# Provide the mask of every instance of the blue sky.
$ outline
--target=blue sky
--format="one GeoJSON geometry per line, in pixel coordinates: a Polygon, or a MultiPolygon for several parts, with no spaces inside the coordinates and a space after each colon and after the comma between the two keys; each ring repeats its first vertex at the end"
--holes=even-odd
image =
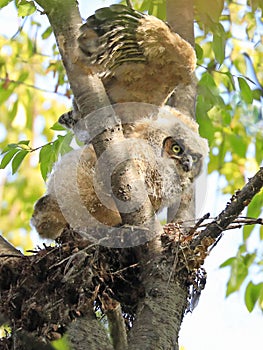
{"type": "MultiPolygon", "coordinates": [[[[180,335],[180,345],[184,346],[186,350],[231,350],[236,349],[241,350],[254,349],[252,350],[262,349],[263,339],[263,321],[261,312],[257,309],[250,313],[247,310],[243,301],[243,291],[230,296],[226,300],[225,296],[226,284],[229,272],[228,269],[219,269],[219,265],[225,260],[231,256],[235,255],[238,246],[242,240],[242,230],[226,231],[223,237],[207,259],[205,267],[208,273],[208,278],[206,287],[202,294],[198,305],[194,312],[185,316],[180,335]]],[[[198,217],[208,212],[214,215],[224,208],[229,196],[221,196],[218,191],[218,178],[216,174],[212,174],[205,180],[207,183],[207,188],[205,201],[201,198],[200,202],[204,202],[199,210],[198,217]]],[[[21,19],[17,19],[12,2],[10,5],[0,11],[1,34],[8,36],[12,36],[16,31],[21,19]]],[[[82,17],[85,18],[93,13],[95,9],[112,4],[115,1],[105,1],[97,0],[89,1],[79,0],[82,17]]],[[[39,16],[38,21],[43,21],[47,23],[43,16],[39,16]]]]}

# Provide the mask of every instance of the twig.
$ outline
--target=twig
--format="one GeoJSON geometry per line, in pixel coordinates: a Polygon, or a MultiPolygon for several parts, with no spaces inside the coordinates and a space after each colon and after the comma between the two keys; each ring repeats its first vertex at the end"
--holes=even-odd
{"type": "MultiPolygon", "coordinates": [[[[255,195],[260,191],[263,186],[263,166],[256,174],[253,178],[250,179],[248,183],[244,186],[242,190],[238,191],[232,198],[225,209],[210,223],[207,226],[197,237],[192,240],[190,247],[193,249],[201,243],[204,237],[209,237],[217,239],[226,228],[238,218],[238,216],[242,211],[250,202],[255,195]]],[[[263,222],[261,218],[259,223],[263,222]]]]}
{"type": "Polygon", "coordinates": [[[4,78],[0,77],[0,81],[1,81],[9,83],[13,83],[19,85],[24,85],[26,87],[34,89],[42,92],[55,94],[61,96],[69,98],[69,96],[65,93],[61,93],[57,91],[53,91],[41,88],[32,84],[29,84],[22,81],[18,81],[6,78],[4,78]]]}

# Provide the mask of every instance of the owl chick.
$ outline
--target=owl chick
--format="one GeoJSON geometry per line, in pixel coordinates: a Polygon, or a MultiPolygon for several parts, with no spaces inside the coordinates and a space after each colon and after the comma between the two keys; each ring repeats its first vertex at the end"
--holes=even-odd
{"type": "MultiPolygon", "coordinates": [[[[163,208],[179,202],[182,194],[200,173],[204,159],[207,154],[207,142],[198,135],[198,126],[193,120],[170,107],[166,106],[159,109],[159,113],[149,118],[141,119],[124,127],[124,134],[126,142],[125,147],[131,150],[135,168],[144,178],[146,192],[156,213],[163,208]]],[[[113,169],[111,170],[106,163],[108,156],[105,151],[106,164],[101,158],[98,162],[91,144],[82,148],[68,153],[57,163],[48,183],[47,193],[35,205],[32,222],[42,237],[53,238],[57,237],[68,224],[73,228],[82,227],[97,227],[98,223],[110,226],[116,226],[121,224],[121,218],[114,201],[110,186],[105,185],[105,178],[101,178],[101,173],[107,174],[110,180],[113,169]]],[[[115,144],[113,150],[116,161],[114,166],[118,166],[123,160],[123,144],[115,144]]]]}
{"type": "Polygon", "coordinates": [[[142,102],[161,106],[179,83],[189,83],[196,64],[195,52],[192,46],[177,34],[171,31],[170,27],[161,20],[153,16],[142,13],[123,5],[115,4],[108,7],[102,8],[96,11],[94,15],[88,18],[85,24],[80,28],[81,34],[78,39],[81,50],[85,53],[89,65],[93,65],[93,70],[97,71],[101,77],[107,92],[112,103],[131,102],[142,102]]]}

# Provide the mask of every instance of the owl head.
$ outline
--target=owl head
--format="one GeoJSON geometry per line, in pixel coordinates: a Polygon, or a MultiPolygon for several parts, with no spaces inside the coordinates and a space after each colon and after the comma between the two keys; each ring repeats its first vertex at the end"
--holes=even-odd
{"type": "Polygon", "coordinates": [[[198,125],[194,120],[175,109],[167,106],[159,108],[149,106],[149,110],[145,110],[141,113],[148,116],[145,118],[139,118],[140,110],[133,108],[130,120],[133,119],[135,123],[130,123],[128,128],[124,128],[125,137],[134,139],[133,153],[137,152],[140,157],[143,153],[144,165],[144,172],[146,175],[145,181],[147,186],[147,191],[156,212],[165,207],[167,207],[179,202],[183,191],[191,185],[194,180],[200,173],[203,166],[204,160],[208,153],[208,145],[206,140],[200,137],[198,133],[198,125]]]}
{"type": "Polygon", "coordinates": [[[176,169],[183,186],[188,184],[194,180],[200,173],[202,169],[204,160],[208,153],[208,144],[206,139],[201,138],[198,132],[198,125],[193,119],[173,108],[166,106],[160,108],[158,114],[146,119],[137,122],[135,128],[136,134],[141,137],[149,143],[153,149],[158,159],[166,160],[176,169]]]}

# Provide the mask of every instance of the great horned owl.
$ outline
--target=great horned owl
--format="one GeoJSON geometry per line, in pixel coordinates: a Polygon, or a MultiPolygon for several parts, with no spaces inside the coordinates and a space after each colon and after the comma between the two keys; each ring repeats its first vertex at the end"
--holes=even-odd
{"type": "MultiPolygon", "coordinates": [[[[201,171],[204,158],[207,154],[207,142],[198,135],[198,126],[193,120],[174,109],[167,106],[159,109],[158,113],[147,118],[140,119],[129,125],[124,125],[124,135],[132,152],[136,169],[143,175],[146,191],[152,204],[155,213],[163,208],[179,202],[181,194],[191,184],[201,171]]],[[[74,150],[63,156],[56,166],[48,183],[47,193],[36,203],[32,219],[32,223],[42,237],[51,238],[56,238],[68,224],[76,227],[86,225],[92,227],[100,223],[110,226],[116,226],[121,224],[121,218],[109,191],[100,180],[100,173],[94,151],[90,144],[78,150],[74,150]]],[[[122,162],[122,145],[116,145],[116,159],[122,162]]]]}
{"type": "MultiPolygon", "coordinates": [[[[118,4],[114,4],[109,7],[102,8],[96,11],[94,15],[89,17],[80,29],[81,34],[78,39],[80,49],[84,52],[83,61],[79,63],[90,73],[98,74],[103,83],[111,104],[130,102],[140,102],[160,106],[164,104],[176,87],[189,84],[193,78],[193,74],[196,64],[196,56],[193,47],[178,34],[173,32],[165,22],[153,16],[136,11],[130,7],[118,4]]],[[[76,101],[73,101],[73,111],[63,114],[59,120],[60,124],[70,128],[81,118],[76,101]]]]}

